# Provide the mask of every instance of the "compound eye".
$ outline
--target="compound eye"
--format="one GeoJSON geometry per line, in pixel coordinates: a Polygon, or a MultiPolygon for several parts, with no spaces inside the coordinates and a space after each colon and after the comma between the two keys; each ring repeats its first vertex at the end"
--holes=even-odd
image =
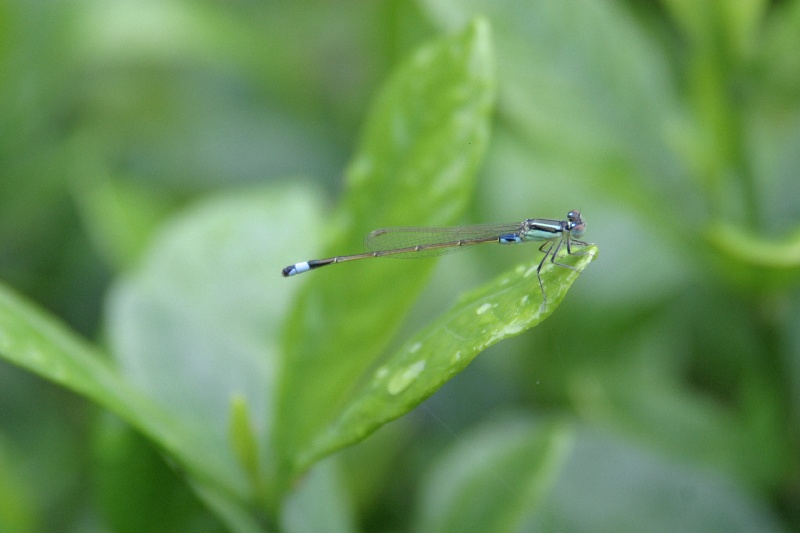
{"type": "Polygon", "coordinates": [[[585,231],[585,223],[581,222],[581,223],[575,225],[571,227],[570,232],[571,235],[576,238],[580,238],[583,234],[585,231]]]}
{"type": "Polygon", "coordinates": [[[580,211],[574,210],[568,213],[567,217],[570,222],[574,222],[580,220],[580,211]]]}

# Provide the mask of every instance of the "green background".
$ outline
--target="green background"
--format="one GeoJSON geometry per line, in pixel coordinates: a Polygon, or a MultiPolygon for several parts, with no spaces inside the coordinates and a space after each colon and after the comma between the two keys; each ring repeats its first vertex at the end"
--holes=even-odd
{"type": "Polygon", "coordinates": [[[660,0],[326,2],[54,0],[0,2],[0,531],[787,531],[800,529],[800,45],[800,2],[660,0]],[[435,259],[362,261],[282,280],[278,271],[292,262],[361,251],[361,237],[378,226],[472,224],[563,217],[580,208],[597,256],[568,259],[581,271],[545,268],[549,306],[540,307],[538,283],[524,272],[540,259],[535,245],[475,249],[435,259]]]}

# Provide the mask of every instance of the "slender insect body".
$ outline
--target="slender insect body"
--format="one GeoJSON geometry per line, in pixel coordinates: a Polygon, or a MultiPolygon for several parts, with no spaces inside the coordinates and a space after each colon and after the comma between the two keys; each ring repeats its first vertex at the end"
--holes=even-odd
{"type": "Polygon", "coordinates": [[[553,264],[575,270],[574,267],[555,261],[565,243],[568,255],[582,254],[586,252],[572,252],[572,245],[585,246],[589,244],[579,240],[586,228],[577,210],[568,212],[566,220],[528,219],[519,224],[499,224],[438,228],[422,228],[406,227],[384,228],[373,231],[365,239],[365,246],[372,251],[358,254],[306,261],[285,267],[282,271],[284,278],[331,264],[374,257],[427,257],[440,255],[481,243],[517,244],[528,242],[543,242],[539,249],[544,255],[536,270],[544,302],[546,302],[546,295],[540,273],[548,257],[553,264]]]}

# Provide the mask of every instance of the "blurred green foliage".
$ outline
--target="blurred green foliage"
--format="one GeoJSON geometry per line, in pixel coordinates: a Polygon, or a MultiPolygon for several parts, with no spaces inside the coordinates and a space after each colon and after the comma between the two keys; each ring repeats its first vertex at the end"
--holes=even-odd
{"type": "Polygon", "coordinates": [[[470,531],[789,531],[800,527],[800,56],[800,1],[747,0],[634,2],[621,0],[345,2],[0,0],[0,369],[0,531],[470,531]],[[420,368],[402,354],[449,362],[456,340],[429,348],[421,339],[450,335],[476,352],[507,336],[476,328],[513,329],[512,298],[500,295],[516,264],[537,264],[535,246],[477,249],[441,259],[344,265],[284,281],[277,271],[294,260],[359,251],[359,238],[374,227],[514,221],[529,217],[562,218],[569,209],[581,209],[599,254],[551,316],[537,328],[487,349],[419,408],[348,448],[315,462],[410,409],[465,365],[420,368]],[[447,322],[483,290],[500,305],[470,322],[447,322]],[[370,378],[384,368],[400,398],[372,396],[370,378]],[[405,386],[420,375],[425,391],[405,386]],[[474,342],[460,332],[476,327],[474,342]]]}

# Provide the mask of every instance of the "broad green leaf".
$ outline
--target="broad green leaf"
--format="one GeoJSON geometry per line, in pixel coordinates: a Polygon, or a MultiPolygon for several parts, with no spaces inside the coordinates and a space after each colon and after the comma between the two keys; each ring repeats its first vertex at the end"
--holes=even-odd
{"type": "Polygon", "coordinates": [[[697,531],[754,532],[776,533],[784,530],[767,504],[752,492],[738,487],[728,479],[706,468],[698,469],[689,464],[663,458],[612,435],[579,427],[574,430],[570,455],[564,459],[556,479],[532,516],[518,531],[589,531],[606,532],[639,531],[658,532],[697,531]]]}
{"type": "MultiPolygon", "coordinates": [[[[697,302],[681,302],[679,320],[650,321],[646,326],[641,324],[635,334],[627,334],[615,348],[613,356],[586,357],[580,365],[572,367],[566,386],[570,401],[582,418],[599,427],[610,427],[657,448],[663,453],[722,471],[752,487],[770,487],[781,482],[791,450],[782,437],[785,430],[778,389],[752,358],[759,345],[753,340],[759,327],[743,315],[734,299],[722,300],[703,289],[696,289],[697,302]],[[692,351],[704,354],[704,363],[714,378],[726,383],[736,381],[738,386],[727,391],[727,402],[722,402],[707,389],[699,389],[695,383],[685,383],[687,338],[703,337],[692,342],[692,351]]],[[[710,379],[701,374],[698,382],[710,379]]]]}
{"type": "MultiPolygon", "coordinates": [[[[487,22],[478,19],[462,32],[422,49],[396,71],[376,100],[366,124],[362,143],[347,173],[347,188],[341,209],[315,231],[326,236],[328,256],[360,251],[362,237],[374,228],[396,225],[438,226],[456,223],[472,194],[474,174],[487,145],[493,97],[492,55],[487,22]]],[[[307,464],[298,465],[297,458],[308,453],[308,446],[346,408],[348,396],[391,338],[433,268],[433,261],[408,262],[385,260],[378,268],[370,261],[348,263],[345,271],[338,265],[302,276],[306,283],[291,312],[287,326],[276,426],[276,445],[282,465],[283,482],[307,464]]],[[[287,258],[286,263],[306,259],[301,239],[297,239],[297,258],[287,258]]],[[[301,279],[293,278],[284,283],[302,283],[301,279]]]]}
{"type": "MultiPolygon", "coordinates": [[[[597,203],[598,193],[625,200],[648,214],[648,219],[661,218],[675,225],[673,205],[680,203],[684,221],[702,213],[701,197],[687,179],[688,170],[681,152],[702,158],[702,149],[681,105],[668,64],[668,56],[625,8],[624,3],[608,0],[522,2],[511,0],[466,0],[460,1],[426,0],[422,3],[436,25],[448,29],[479,13],[492,21],[497,48],[498,110],[513,135],[535,155],[535,164],[517,188],[518,198],[537,198],[545,190],[566,189],[557,176],[569,175],[573,186],[567,188],[569,196],[588,212],[587,202],[597,203]],[[575,187],[575,181],[582,181],[585,187],[575,187]]],[[[558,193],[547,193],[548,202],[558,193]]]]}
{"type": "Polygon", "coordinates": [[[7,360],[44,378],[80,394],[121,417],[161,446],[178,461],[201,479],[211,479],[228,496],[243,497],[246,493],[246,486],[241,476],[234,470],[221,463],[203,438],[189,430],[180,418],[172,416],[124,379],[108,363],[108,357],[83,340],[77,337],[55,319],[15,294],[7,287],[0,285],[0,354],[7,360]]]}
{"type": "Polygon", "coordinates": [[[354,507],[349,494],[349,480],[342,473],[338,463],[338,457],[333,457],[314,466],[303,479],[298,489],[292,492],[285,502],[280,531],[287,533],[314,533],[318,532],[333,533],[352,533],[357,531],[354,507]]]}
{"type": "Polygon", "coordinates": [[[507,143],[494,142],[490,162],[512,146],[521,152],[514,160],[499,162],[498,182],[485,193],[498,195],[494,205],[517,212],[529,209],[532,201],[542,205],[570,205],[603,218],[603,207],[614,202],[626,203],[649,219],[654,232],[667,233],[666,229],[685,224],[687,232],[706,215],[698,187],[689,181],[693,165],[701,165],[708,154],[680,98],[667,51],[652,33],[644,30],[624,2],[587,0],[534,2],[517,0],[426,0],[421,3],[434,23],[447,30],[479,13],[491,20],[497,49],[498,112],[502,117],[497,134],[508,133],[507,143]],[[681,210],[680,220],[675,221],[675,209],[681,210]]]}
{"type": "Polygon", "coordinates": [[[417,530],[426,532],[463,531],[523,532],[536,531],[752,531],[779,532],[782,528],[765,503],[716,473],[663,458],[612,435],[583,427],[535,420],[518,416],[482,426],[459,437],[457,443],[435,465],[422,494],[417,530]]]}
{"type": "Polygon", "coordinates": [[[598,249],[592,246],[585,249],[586,255],[575,255],[559,258],[560,262],[574,266],[575,270],[547,263],[542,272],[548,302],[542,303],[542,295],[536,276],[537,261],[504,274],[488,284],[465,295],[453,308],[411,339],[373,373],[369,380],[354,397],[347,409],[302,458],[303,463],[309,462],[329,449],[345,446],[372,432],[379,426],[408,412],[441,387],[444,383],[466,367],[480,352],[502,340],[519,334],[541,322],[556,309],[579,274],[597,255],[598,249]]]}
{"type": "Polygon", "coordinates": [[[284,282],[279,273],[282,261],[295,248],[296,234],[308,234],[309,247],[317,241],[312,233],[320,205],[306,188],[257,187],[214,196],[191,207],[165,224],[155,237],[139,268],[120,280],[111,288],[106,318],[109,343],[125,377],[160,405],[160,409],[192,430],[191,437],[179,444],[190,451],[201,444],[212,453],[206,460],[245,487],[238,502],[226,500],[217,480],[193,486],[212,508],[233,527],[244,522],[252,506],[264,512],[275,512],[273,455],[270,446],[273,421],[277,351],[277,333],[283,314],[297,287],[284,282]]]}
{"type": "Polygon", "coordinates": [[[160,449],[129,425],[115,416],[105,413],[95,419],[91,446],[92,468],[92,478],[90,483],[86,483],[92,495],[93,508],[102,517],[106,530],[121,533],[139,533],[145,531],[193,531],[192,526],[198,523],[214,523],[210,512],[192,491],[181,471],[165,461],[160,449]]]}
{"type": "Polygon", "coordinates": [[[538,508],[548,493],[572,447],[573,432],[563,424],[534,424],[530,419],[512,418],[485,425],[459,439],[458,443],[435,465],[424,488],[416,530],[424,533],[451,532],[494,532],[501,533],[521,531],[521,526],[538,508]]]}

